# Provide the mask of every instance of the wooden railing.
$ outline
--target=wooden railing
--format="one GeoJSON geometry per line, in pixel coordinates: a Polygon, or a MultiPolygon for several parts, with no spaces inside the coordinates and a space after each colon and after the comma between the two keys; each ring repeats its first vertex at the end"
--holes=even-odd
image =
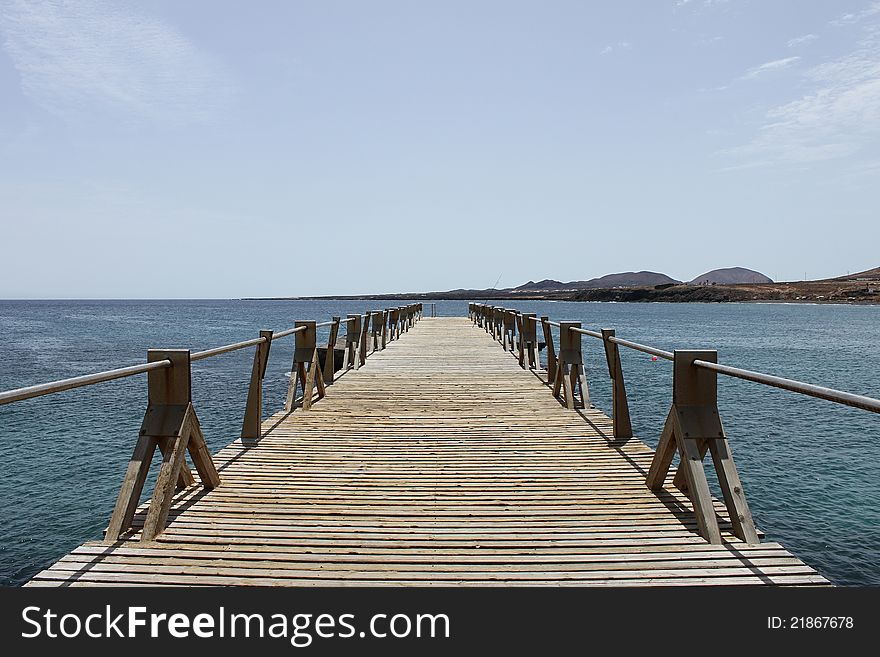
{"type": "Polygon", "coordinates": [[[614,439],[625,440],[633,436],[626,390],[619,352],[620,345],[673,363],[673,398],[645,484],[653,491],[662,491],[676,452],[681,460],[672,483],[691,499],[699,533],[710,543],[721,543],[721,536],[703,463],[707,451],[711,456],[734,535],[748,543],[759,543],[758,537],[720,417],[717,398],[717,375],[721,374],[795,392],[880,414],[880,400],[816,385],[720,364],[715,350],[676,350],[671,352],[619,338],[611,328],[597,331],[582,328],[581,322],[551,322],[548,317],[476,303],[469,303],[469,317],[509,351],[517,355],[521,367],[543,372],[535,347],[537,324],[541,325],[547,353],[546,382],[554,396],[569,409],[590,407],[590,399],[581,348],[582,335],[602,340],[612,388],[612,422],[614,439]],[[559,352],[554,347],[552,327],[559,330],[559,352]]]}
{"type": "Polygon", "coordinates": [[[259,337],[198,352],[182,349],[148,349],[146,363],[12,390],[0,393],[0,405],[145,373],[147,377],[147,409],[104,538],[106,544],[114,543],[132,532],[132,523],[157,447],[163,456],[141,535],[141,541],[152,541],[164,530],[176,490],[196,484],[195,479],[186,462],[188,452],[204,489],[214,489],[221,483],[192,402],[191,363],[254,346],[255,350],[241,433],[242,445],[253,446],[261,435],[263,384],[271,345],[278,340],[294,334],[295,344],[289,385],[284,409],[291,413],[296,407],[308,412],[314,402],[321,398],[337,376],[333,359],[341,324],[345,323],[346,331],[342,373],[364,366],[370,354],[385,347],[411,328],[422,317],[422,304],[416,304],[350,315],[343,321],[339,316],[320,324],[313,320],[296,321],[294,327],[280,332],[260,330],[259,337]],[[320,367],[316,329],[329,326],[324,367],[320,367]]]}

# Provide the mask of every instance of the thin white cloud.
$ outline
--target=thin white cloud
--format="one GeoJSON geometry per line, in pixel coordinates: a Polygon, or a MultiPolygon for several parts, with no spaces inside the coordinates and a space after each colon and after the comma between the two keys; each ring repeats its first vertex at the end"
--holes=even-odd
{"type": "Polygon", "coordinates": [[[619,41],[618,43],[606,45],[600,52],[600,55],[606,55],[610,54],[615,51],[622,51],[631,49],[631,43],[627,41],[619,41]]]}
{"type": "Polygon", "coordinates": [[[848,54],[805,71],[802,84],[810,90],[799,98],[769,109],[755,137],[748,144],[726,151],[730,155],[771,163],[803,164],[849,156],[880,142],[880,31],[869,31],[867,37],[858,43],[857,48],[848,54]]]}
{"type": "Polygon", "coordinates": [[[787,41],[787,47],[792,48],[806,44],[818,39],[817,35],[811,33],[796,37],[791,39],[787,41]]]}
{"type": "Polygon", "coordinates": [[[740,78],[746,80],[757,78],[767,73],[788,68],[797,63],[801,59],[798,55],[786,58],[770,61],[750,69],[740,78]]]}
{"type": "Polygon", "coordinates": [[[143,13],[140,5],[113,3],[102,0],[78,0],[74,2],[59,0],[12,0],[0,7],[0,33],[3,47],[10,57],[20,77],[22,89],[26,96],[43,108],[67,119],[106,114],[138,120],[183,123],[211,119],[232,92],[228,77],[218,61],[198,48],[174,27],[143,13]]]}
{"type": "Polygon", "coordinates": [[[855,24],[869,17],[880,14],[880,1],[873,1],[866,8],[858,12],[846,13],[831,21],[830,24],[839,27],[855,24]]]}
{"type": "Polygon", "coordinates": [[[696,7],[698,6],[703,7],[708,7],[726,4],[730,0],[676,0],[675,5],[675,9],[680,9],[688,6],[688,5],[696,7]]]}

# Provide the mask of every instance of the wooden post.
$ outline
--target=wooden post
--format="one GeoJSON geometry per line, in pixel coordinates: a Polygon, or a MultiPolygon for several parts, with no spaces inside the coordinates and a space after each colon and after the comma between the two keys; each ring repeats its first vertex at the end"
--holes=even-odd
{"type": "Polygon", "coordinates": [[[401,335],[401,326],[403,309],[399,308],[394,308],[389,311],[389,321],[391,326],[390,337],[391,341],[399,340],[401,335]]]}
{"type": "Polygon", "coordinates": [[[379,350],[379,336],[381,332],[382,314],[380,311],[371,311],[371,320],[372,352],[379,350]]]}
{"type": "Polygon", "coordinates": [[[152,541],[164,529],[178,483],[182,480],[195,481],[186,463],[185,455],[188,450],[204,487],[210,489],[220,486],[220,479],[204,439],[191,399],[191,377],[190,354],[189,350],[148,350],[148,362],[171,360],[171,367],[148,372],[148,404],[137,441],[124,478],[104,539],[105,544],[114,544],[130,529],[156,448],[160,448],[163,458],[142,533],[142,541],[152,541]]]}
{"type": "Polygon", "coordinates": [[[305,327],[305,330],[295,333],[295,346],[289,386],[285,409],[288,413],[293,410],[296,403],[296,395],[297,383],[302,390],[301,404],[304,411],[311,409],[314,388],[317,388],[319,399],[325,397],[325,390],[323,377],[320,371],[316,340],[317,336],[317,329],[315,320],[295,321],[295,327],[305,327]]]}
{"type": "Polygon", "coordinates": [[[361,323],[359,314],[348,314],[346,325],[346,346],[343,369],[346,370],[352,367],[359,368],[359,356],[358,349],[361,323]]]}
{"type": "Polygon", "coordinates": [[[241,434],[242,443],[246,445],[253,445],[261,436],[262,406],[262,386],[266,371],[273,333],[271,330],[260,330],[260,336],[264,341],[256,346],[253,362],[245,413],[241,434]]]}
{"type": "Polygon", "coordinates": [[[507,351],[514,352],[516,335],[515,311],[510,309],[503,309],[503,339],[502,346],[507,351]]]}
{"type": "Polygon", "coordinates": [[[537,325],[535,313],[521,313],[520,342],[520,363],[522,367],[535,370],[539,369],[539,353],[537,339],[537,325]]]}
{"type": "Polygon", "coordinates": [[[556,353],[553,340],[552,328],[549,322],[548,316],[542,316],[541,321],[545,342],[545,347],[547,351],[547,382],[551,383],[555,381],[557,368],[557,362],[556,353]]]}
{"type": "Polygon", "coordinates": [[[601,329],[609,373],[612,383],[612,413],[614,438],[629,438],[633,437],[627,396],[619,353],[618,345],[609,339],[615,336],[615,331],[611,329],[601,329]]]}
{"type": "Polygon", "coordinates": [[[580,405],[584,408],[590,408],[590,399],[582,359],[581,335],[569,329],[582,327],[580,322],[565,321],[560,323],[560,346],[553,388],[553,393],[558,399],[561,391],[564,396],[567,408],[574,409],[578,406],[575,396],[577,387],[580,386],[581,398],[580,405]]]}
{"type": "Polygon", "coordinates": [[[510,336],[509,341],[509,348],[511,352],[515,354],[515,351],[517,347],[518,335],[516,319],[517,311],[510,308],[507,312],[510,336]]]}
{"type": "Polygon", "coordinates": [[[351,316],[348,315],[345,322],[346,332],[346,339],[343,358],[342,371],[346,372],[349,368],[352,361],[351,353],[350,349],[351,345],[350,339],[351,335],[351,330],[353,323],[351,316]]]}
{"type": "Polygon", "coordinates": [[[759,541],[717,408],[717,374],[712,371],[695,367],[694,360],[717,362],[717,351],[675,350],[673,377],[673,401],[646,480],[647,487],[658,492],[663,488],[676,450],[680,457],[680,466],[687,484],[686,491],[693,505],[699,533],[710,543],[720,544],[722,540],[703,464],[705,452],[710,450],[734,534],[747,543],[756,545],[759,541]]]}
{"type": "Polygon", "coordinates": [[[519,338],[517,345],[517,358],[520,365],[525,370],[525,356],[526,352],[523,337],[524,320],[521,312],[515,312],[515,328],[519,338]]]}
{"type": "Polygon", "coordinates": [[[325,385],[332,385],[335,377],[335,346],[337,341],[340,322],[340,316],[333,316],[328,339],[323,374],[323,378],[325,385]]]}
{"type": "Polygon", "coordinates": [[[370,322],[370,316],[368,312],[361,317],[361,331],[359,335],[359,353],[357,361],[356,369],[365,364],[368,352],[368,334],[370,322]]]}

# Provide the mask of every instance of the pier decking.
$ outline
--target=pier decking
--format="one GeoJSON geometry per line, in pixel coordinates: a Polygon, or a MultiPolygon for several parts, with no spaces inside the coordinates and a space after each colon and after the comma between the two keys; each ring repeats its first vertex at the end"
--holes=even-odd
{"type": "Polygon", "coordinates": [[[637,438],[613,438],[611,419],[597,409],[568,409],[547,390],[546,373],[522,368],[514,356],[467,318],[424,318],[357,369],[344,372],[310,408],[277,413],[262,422],[262,438],[252,447],[237,439],[212,457],[222,483],[210,491],[194,484],[176,494],[164,530],[152,540],[140,541],[148,505],[140,507],[133,520],[135,532],[114,543],[87,542],[29,581],[30,586],[163,585],[267,585],[274,586],[385,585],[449,586],[572,585],[587,586],[760,584],[821,585],[828,581],[776,542],[746,544],[732,533],[725,505],[714,501],[723,542],[714,545],[699,534],[691,500],[672,485],[673,472],[657,493],[645,485],[655,452],[637,438]]]}

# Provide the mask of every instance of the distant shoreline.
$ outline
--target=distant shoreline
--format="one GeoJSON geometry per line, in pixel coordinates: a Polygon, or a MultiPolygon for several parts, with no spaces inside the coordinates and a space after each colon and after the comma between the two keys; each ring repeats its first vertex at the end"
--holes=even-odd
{"type": "MultiPolygon", "coordinates": [[[[876,295],[866,298],[702,298],[668,297],[662,298],[650,296],[643,298],[577,298],[581,295],[561,296],[540,295],[518,296],[483,296],[413,295],[399,294],[401,295],[343,295],[284,297],[249,297],[239,299],[243,301],[429,301],[505,302],[510,301],[555,301],[593,303],[702,303],[708,304],[720,303],[800,304],[847,305],[880,305],[880,296],[876,295]]],[[[623,297],[630,295],[620,294],[621,290],[608,291],[623,297]]]]}

